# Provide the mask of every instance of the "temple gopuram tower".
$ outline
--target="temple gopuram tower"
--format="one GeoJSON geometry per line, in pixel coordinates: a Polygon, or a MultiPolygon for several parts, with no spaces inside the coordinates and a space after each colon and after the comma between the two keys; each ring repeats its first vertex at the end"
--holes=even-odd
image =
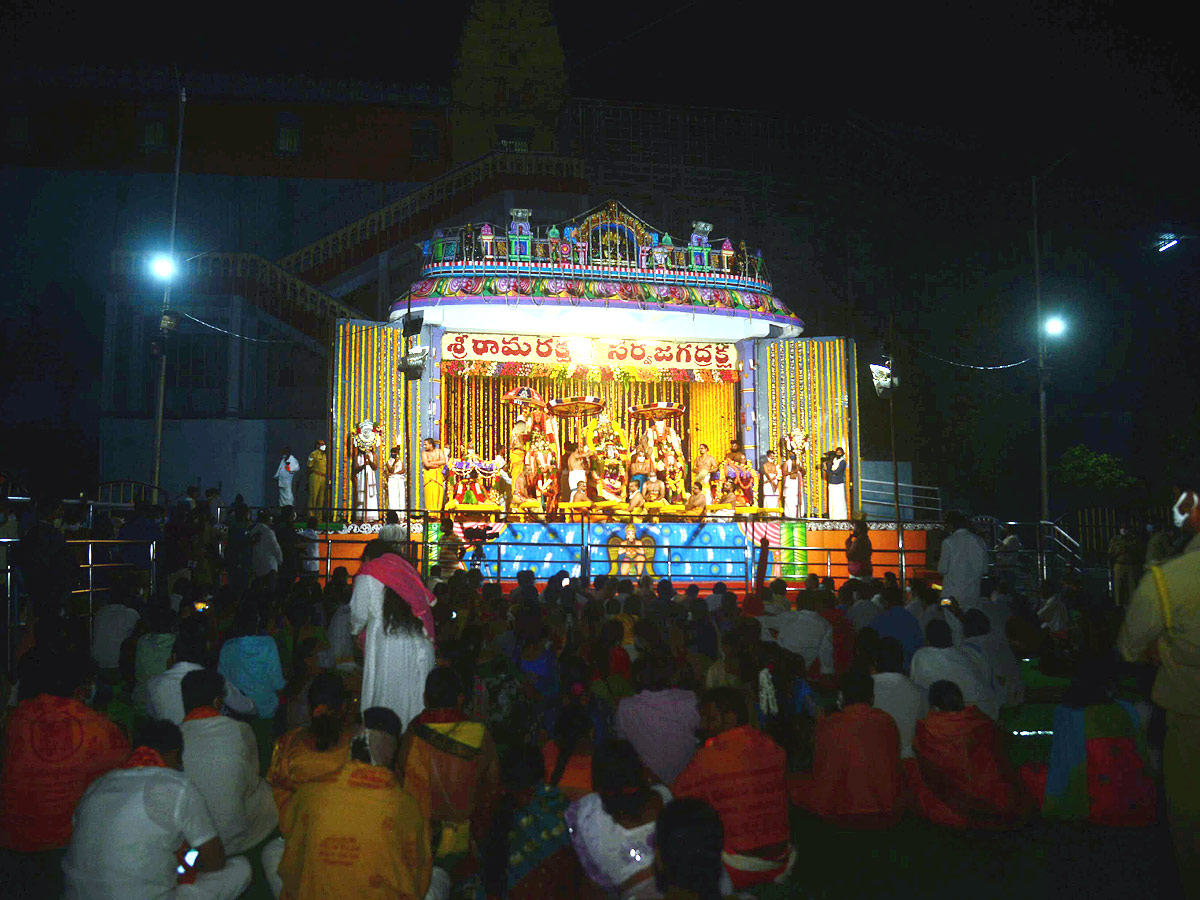
{"type": "Polygon", "coordinates": [[[553,152],[555,142],[557,118],[569,95],[565,57],[548,0],[475,0],[465,26],[451,86],[451,125],[454,163],[470,161],[494,149],[521,152],[553,152]]]}

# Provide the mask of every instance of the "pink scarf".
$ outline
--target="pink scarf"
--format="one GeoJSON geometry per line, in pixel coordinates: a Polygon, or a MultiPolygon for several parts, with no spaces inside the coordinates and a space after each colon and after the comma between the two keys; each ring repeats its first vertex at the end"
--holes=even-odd
{"type": "Polygon", "coordinates": [[[431,642],[435,642],[434,621],[431,608],[433,597],[425,586],[416,570],[400,556],[392,553],[386,553],[376,559],[366,562],[360,568],[358,574],[373,577],[394,591],[407,602],[414,615],[423,622],[426,633],[431,642]]]}

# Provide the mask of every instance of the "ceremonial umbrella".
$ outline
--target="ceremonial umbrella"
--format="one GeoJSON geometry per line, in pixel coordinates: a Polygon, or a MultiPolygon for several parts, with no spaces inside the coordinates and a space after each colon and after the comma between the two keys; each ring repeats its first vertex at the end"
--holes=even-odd
{"type": "Polygon", "coordinates": [[[684,404],[662,401],[634,406],[629,409],[629,415],[632,420],[649,420],[656,421],[682,417],[684,413],[684,404]]]}
{"type": "Polygon", "coordinates": [[[527,386],[519,386],[507,392],[501,399],[503,403],[517,407],[542,408],[546,407],[546,403],[537,391],[527,386]]]}
{"type": "Polygon", "coordinates": [[[593,396],[578,396],[551,400],[548,404],[549,412],[554,416],[564,418],[592,415],[601,411],[606,406],[606,401],[599,397],[593,396]]]}

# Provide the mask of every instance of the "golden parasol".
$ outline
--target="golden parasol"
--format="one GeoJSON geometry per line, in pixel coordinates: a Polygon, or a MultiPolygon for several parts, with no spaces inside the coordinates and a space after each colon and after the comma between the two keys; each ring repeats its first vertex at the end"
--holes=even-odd
{"type": "Polygon", "coordinates": [[[579,417],[596,414],[605,408],[606,401],[599,397],[593,396],[577,396],[565,398],[550,400],[548,404],[548,409],[551,414],[557,417],[564,418],[579,417]]]}
{"type": "Polygon", "coordinates": [[[682,417],[684,413],[684,408],[683,404],[665,401],[637,405],[629,409],[629,415],[632,420],[640,420],[655,421],[672,419],[682,417]]]}

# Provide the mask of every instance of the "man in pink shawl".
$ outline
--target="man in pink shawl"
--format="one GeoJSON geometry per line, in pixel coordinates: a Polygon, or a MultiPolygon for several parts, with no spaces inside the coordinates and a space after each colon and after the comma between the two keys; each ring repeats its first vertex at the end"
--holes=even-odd
{"type": "Polygon", "coordinates": [[[433,598],[412,566],[396,553],[394,543],[382,539],[369,545],[364,555],[364,562],[354,579],[350,604],[350,629],[352,634],[361,635],[364,657],[361,702],[363,710],[375,706],[385,706],[394,710],[405,728],[424,709],[423,688],[426,677],[434,666],[434,625],[431,607],[433,598]],[[383,612],[387,588],[405,601],[422,627],[387,629],[383,612]]]}

